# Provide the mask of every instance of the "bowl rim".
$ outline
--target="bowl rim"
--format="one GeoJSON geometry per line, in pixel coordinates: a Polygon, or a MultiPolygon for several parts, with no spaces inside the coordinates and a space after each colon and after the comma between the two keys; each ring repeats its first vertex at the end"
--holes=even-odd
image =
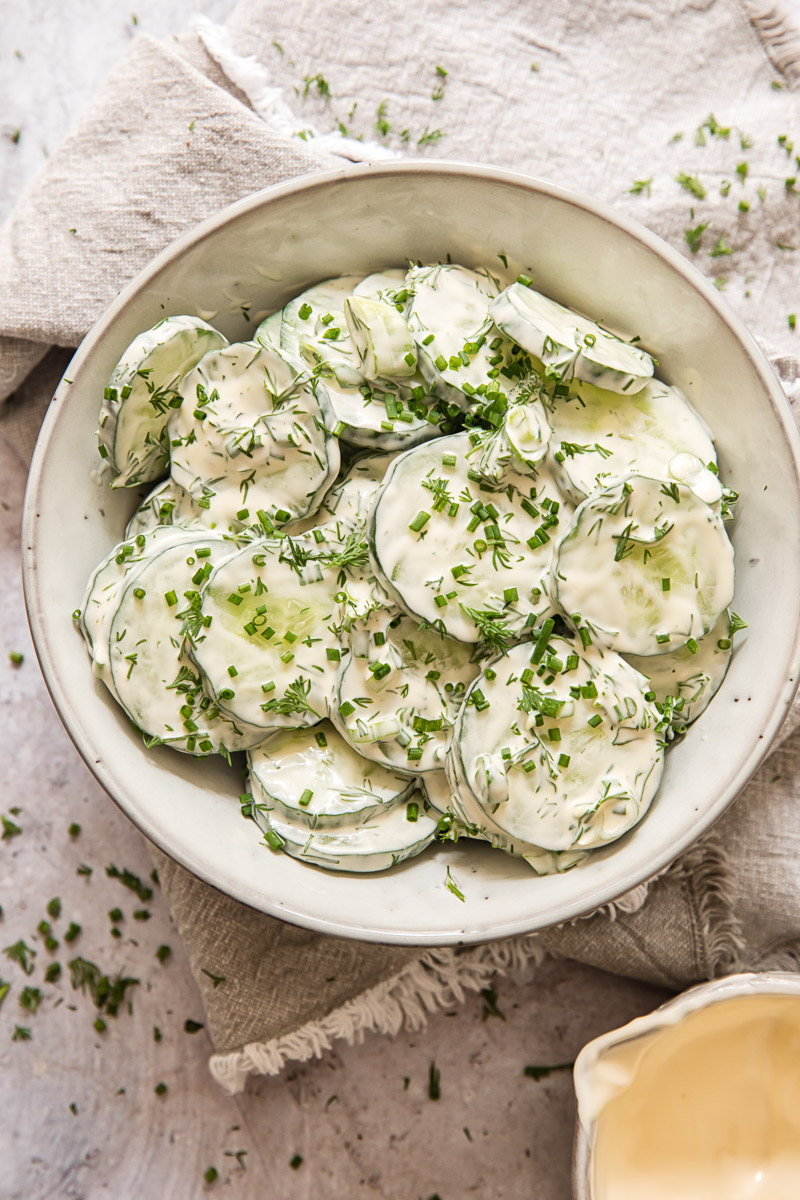
{"type": "Polygon", "coordinates": [[[143,292],[160,271],[230,221],[286,197],[366,178],[397,175],[478,179],[536,193],[576,208],[623,232],[661,259],[701,296],[740,344],[773,410],[791,458],[796,489],[800,496],[800,436],[780,382],[745,324],[716,289],[688,260],[659,236],[608,205],[538,177],[493,166],[462,161],[403,159],[395,161],[380,160],[311,173],[256,191],[212,214],[172,241],[124,286],[89,330],[70,361],[45,414],[33,454],[24,500],[22,527],[22,567],[24,599],[34,646],[47,689],[66,731],[92,775],[132,823],[165,854],[206,883],[250,907],[284,921],[324,933],[382,943],[428,946],[485,942],[496,938],[535,932],[586,915],[659,874],[709,830],[743,788],[763,760],[789,708],[800,679],[800,603],[794,616],[793,637],[782,690],[760,735],[726,787],[690,828],[638,871],[619,882],[612,895],[599,886],[581,900],[562,901],[544,921],[535,915],[507,922],[502,929],[431,934],[356,929],[328,919],[309,917],[247,892],[232,876],[223,884],[188,849],[167,844],[148,819],[121,790],[103,756],[98,757],[70,699],[68,684],[58,667],[50,637],[39,616],[41,610],[37,556],[37,514],[49,442],[69,393],[67,381],[85,363],[124,308],[143,292]]]}

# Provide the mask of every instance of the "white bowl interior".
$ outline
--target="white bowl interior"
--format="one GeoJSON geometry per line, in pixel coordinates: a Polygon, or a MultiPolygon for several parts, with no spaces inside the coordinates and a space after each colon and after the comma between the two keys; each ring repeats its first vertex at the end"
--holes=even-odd
{"type": "Polygon", "coordinates": [[[740,790],[766,750],[792,698],[797,671],[800,594],[798,440],[782,390],[739,321],[694,270],[657,238],[555,187],[489,168],[401,163],[343,170],[279,187],[242,201],[169,248],[121,294],[76,354],[48,412],[31,469],[24,532],[26,595],[36,647],[56,706],[86,763],[119,805],[149,838],[201,878],[258,909],[313,928],[373,940],[427,944],[476,941],[544,927],[588,911],[653,875],[701,834],[740,790]],[[566,875],[537,879],[525,864],[476,844],[439,847],[386,873],[371,877],[327,872],[269,851],[239,811],[240,776],[220,762],[197,761],[165,749],[146,752],[121,711],[91,672],[82,640],[71,619],[92,568],[121,537],[135,498],[99,486],[94,432],[102,389],[113,366],[133,336],[167,314],[198,313],[236,340],[251,337],[257,315],[273,310],[314,280],[418,259],[496,265],[505,253],[511,271],[526,270],[538,288],[641,341],[660,360],[662,377],[683,388],[714,434],[725,481],[743,494],[732,537],[737,557],[735,607],[749,622],[721,691],[682,744],[669,752],[663,784],[649,814],[631,834],[566,875]],[[444,886],[447,863],[465,897],[464,904],[444,886]]]}

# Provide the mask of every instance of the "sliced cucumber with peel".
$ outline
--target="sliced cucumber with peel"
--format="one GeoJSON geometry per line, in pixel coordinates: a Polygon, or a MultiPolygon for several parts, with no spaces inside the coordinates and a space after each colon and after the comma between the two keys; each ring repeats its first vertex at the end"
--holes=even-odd
{"type": "Polygon", "coordinates": [[[399,451],[435,437],[438,431],[436,424],[427,419],[434,400],[429,391],[416,377],[408,382],[410,386],[386,380],[363,384],[358,388],[343,388],[324,370],[319,379],[325,387],[332,411],[335,431],[342,443],[364,449],[399,451]]]}
{"type": "Polygon", "coordinates": [[[464,408],[492,387],[503,391],[504,381],[499,369],[510,346],[489,315],[490,302],[499,294],[499,284],[488,272],[471,270],[458,265],[441,264],[432,266],[412,267],[406,276],[406,286],[410,294],[407,313],[409,327],[416,343],[419,368],[426,381],[441,398],[464,408]]]}
{"type": "Polygon", "coordinates": [[[645,697],[648,681],[615,653],[584,648],[580,642],[553,636],[545,625],[534,646],[520,644],[492,664],[470,687],[453,734],[450,753],[456,764],[456,774],[486,816],[508,836],[552,852],[591,848],[617,839],[643,816],[657,788],[663,767],[663,740],[659,732],[660,713],[645,697]]]}
{"type": "Polygon", "coordinates": [[[355,275],[348,275],[323,281],[308,289],[285,306],[283,312],[280,339],[281,348],[297,360],[312,365],[327,364],[333,373],[336,383],[343,388],[357,388],[366,381],[359,365],[358,356],[350,336],[344,312],[344,303],[363,277],[355,275]]]}
{"type": "Polygon", "coordinates": [[[184,651],[185,621],[191,610],[187,595],[197,589],[216,564],[231,554],[233,547],[221,538],[207,535],[201,540],[179,541],[149,558],[124,590],[109,630],[109,659],[115,694],[136,725],[148,736],[187,753],[203,756],[213,753],[229,753],[252,746],[263,737],[263,730],[230,719],[203,693],[203,681],[184,651]]]}
{"type": "Polygon", "coordinates": [[[268,811],[274,810],[296,823],[303,823],[310,829],[318,829],[362,825],[406,798],[416,785],[412,778],[397,773],[364,758],[353,749],[327,720],[312,729],[288,729],[273,733],[249,752],[248,761],[253,794],[258,796],[268,811]]]}
{"type": "Polygon", "coordinates": [[[622,340],[599,325],[519,282],[514,282],[490,304],[489,312],[493,321],[509,337],[566,380],[580,379],[615,392],[638,391],[653,374],[654,364],[652,357],[640,348],[622,340]]]}
{"type": "Polygon", "coordinates": [[[277,525],[311,514],[336,476],[340,462],[338,442],[331,434],[332,415],[323,386],[315,385],[280,352],[244,342],[206,356],[184,380],[181,389],[185,401],[170,420],[172,478],[189,493],[208,526],[225,531],[239,532],[262,521],[260,512],[277,525]]]}
{"type": "Polygon", "coordinates": [[[550,612],[550,574],[558,530],[571,513],[545,473],[535,479],[506,470],[499,484],[480,475],[472,464],[481,460],[467,432],[436,439],[395,459],[377,493],[370,515],[369,538],[375,573],[399,605],[417,617],[441,626],[449,635],[466,642],[507,640],[524,636],[535,618],[550,612]]]}
{"type": "Polygon", "coordinates": [[[207,532],[208,528],[190,495],[170,477],[160,483],[145,498],[128,523],[125,533],[126,539],[134,538],[159,526],[170,526],[188,531],[207,532]]]}
{"type": "Polygon", "coordinates": [[[343,661],[333,719],[343,736],[364,756],[397,769],[419,773],[442,767],[453,722],[466,687],[480,669],[470,658],[471,647],[432,630],[403,615],[377,612],[350,632],[351,655],[343,661]]]}
{"type": "Polygon", "coordinates": [[[640,657],[628,654],[624,656],[632,666],[649,679],[650,686],[661,706],[667,705],[673,726],[680,729],[696,719],[705,709],[721,685],[730,663],[733,642],[729,612],[725,611],[720,617],[713,629],[704,636],[667,653],[640,657]]]}
{"type": "Polygon", "coordinates": [[[613,487],[632,473],[681,482],[693,487],[706,502],[713,503],[721,497],[721,487],[706,464],[716,465],[716,452],[704,424],[689,406],[679,390],[652,379],[641,390],[622,395],[587,384],[573,384],[566,395],[547,400],[548,416],[553,429],[550,449],[559,482],[576,504],[600,488],[613,487]]]}
{"type": "Polygon", "coordinates": [[[425,799],[417,790],[409,799],[392,805],[387,811],[374,814],[369,821],[353,826],[310,830],[305,822],[294,820],[275,809],[269,812],[255,808],[255,819],[265,833],[268,844],[306,862],[333,870],[361,873],[382,871],[398,864],[422,852],[435,839],[438,817],[425,811],[425,799]]]}
{"type": "Polygon", "coordinates": [[[362,372],[367,380],[374,381],[381,379],[406,380],[414,376],[417,368],[415,345],[405,316],[396,306],[382,299],[359,295],[351,295],[344,300],[344,313],[350,337],[362,372]]]}
{"type": "Polygon", "coordinates": [[[133,340],[112,372],[100,410],[98,435],[101,452],[115,472],[110,485],[115,488],[141,485],[154,480],[167,471],[169,463],[169,446],[166,428],[169,416],[182,402],[179,386],[182,379],[206,353],[228,345],[227,338],[199,318],[183,315],[166,318],[133,340]]]}
{"type": "Polygon", "coordinates": [[[206,687],[223,712],[232,718],[268,730],[281,727],[315,724],[329,713],[337,666],[342,652],[334,627],[343,619],[336,575],[309,557],[303,566],[304,552],[313,553],[316,544],[307,534],[287,541],[271,539],[249,545],[223,562],[204,585],[190,633],[191,655],[206,680],[206,687]]]}
{"type": "Polygon", "coordinates": [[[191,531],[165,526],[159,526],[145,533],[139,533],[118,544],[95,570],[90,578],[81,607],[79,624],[92,660],[93,670],[116,695],[109,667],[109,638],[110,628],[124,589],[153,557],[170,545],[192,541],[194,536],[191,531]]]}
{"type": "Polygon", "coordinates": [[[646,655],[665,653],[709,632],[732,600],[734,580],[733,550],[720,515],[683,484],[633,475],[617,486],[592,495],[579,506],[559,543],[554,573],[556,599],[575,627],[585,629],[588,639],[623,653],[646,655]]]}

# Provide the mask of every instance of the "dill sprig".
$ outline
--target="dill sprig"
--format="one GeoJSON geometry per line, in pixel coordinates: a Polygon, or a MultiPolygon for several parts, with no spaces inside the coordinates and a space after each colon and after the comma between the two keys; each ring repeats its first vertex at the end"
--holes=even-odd
{"type": "Polygon", "coordinates": [[[308,699],[311,685],[309,680],[300,676],[292,684],[288,685],[282,697],[272,699],[261,706],[263,711],[284,715],[293,715],[308,712],[321,719],[319,713],[309,704],[308,699]]]}
{"type": "Polygon", "coordinates": [[[495,652],[506,653],[512,637],[507,621],[503,619],[503,613],[489,609],[475,609],[460,603],[461,610],[477,627],[479,634],[479,639],[483,646],[495,652]]]}

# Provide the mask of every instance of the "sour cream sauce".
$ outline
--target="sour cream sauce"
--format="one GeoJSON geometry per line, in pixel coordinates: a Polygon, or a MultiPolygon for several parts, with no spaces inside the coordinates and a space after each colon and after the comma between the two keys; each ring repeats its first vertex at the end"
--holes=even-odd
{"type": "Polygon", "coordinates": [[[660,1026],[630,1037],[653,1018],[646,1018],[585,1048],[575,1067],[581,1126],[593,1134],[586,1200],[796,1200],[800,1193],[800,990],[795,994],[766,994],[762,991],[713,1001],[688,1013],[676,1008],[677,1020],[659,1012],[660,1026]]]}

